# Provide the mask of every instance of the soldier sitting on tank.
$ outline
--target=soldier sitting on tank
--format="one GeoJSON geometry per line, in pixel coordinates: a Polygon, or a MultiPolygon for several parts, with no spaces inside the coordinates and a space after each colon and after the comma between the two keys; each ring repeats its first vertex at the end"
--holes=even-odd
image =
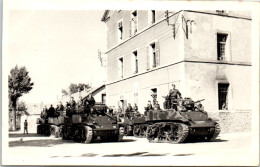
{"type": "Polygon", "coordinates": [[[154,106],[154,110],[161,110],[160,107],[160,105],[156,99],[154,106]]]}
{"type": "Polygon", "coordinates": [[[47,115],[48,111],[46,110],[48,110],[46,106],[43,108],[43,110],[41,114],[41,118],[46,119],[47,117],[47,115]]]}
{"type": "Polygon", "coordinates": [[[48,117],[54,117],[55,115],[55,110],[53,106],[54,105],[51,105],[48,111],[48,117]]]}
{"type": "Polygon", "coordinates": [[[75,102],[74,97],[71,97],[69,104],[70,102],[70,108],[72,113],[74,114],[76,109],[76,100],[75,102]]]}
{"type": "Polygon", "coordinates": [[[169,95],[167,96],[169,96],[171,108],[175,109],[176,110],[177,110],[177,106],[178,100],[179,99],[183,98],[181,96],[181,94],[178,89],[176,89],[174,84],[172,84],[172,89],[170,89],[169,95]]]}
{"type": "Polygon", "coordinates": [[[87,98],[88,105],[92,106],[91,107],[95,105],[95,100],[93,96],[92,95],[91,93],[87,98]]]}
{"type": "Polygon", "coordinates": [[[199,102],[195,104],[195,111],[199,111],[204,113],[207,114],[207,113],[204,109],[203,104],[202,106],[201,102],[199,102]]]}
{"type": "Polygon", "coordinates": [[[147,116],[148,111],[153,110],[153,107],[150,100],[149,99],[147,106],[146,108],[145,106],[145,110],[144,115],[147,116]]]}
{"type": "Polygon", "coordinates": [[[128,103],[128,106],[125,112],[126,117],[130,118],[131,116],[131,114],[129,114],[133,112],[133,109],[130,103],[128,103]]]}
{"type": "Polygon", "coordinates": [[[187,110],[183,104],[183,101],[181,100],[178,101],[177,111],[183,111],[181,112],[186,111],[187,111],[187,110]]]}

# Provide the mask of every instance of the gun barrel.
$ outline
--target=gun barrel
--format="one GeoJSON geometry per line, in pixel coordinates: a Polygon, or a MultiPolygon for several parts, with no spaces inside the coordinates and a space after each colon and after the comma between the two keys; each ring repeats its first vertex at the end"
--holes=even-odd
{"type": "Polygon", "coordinates": [[[200,100],[193,102],[196,103],[197,103],[205,100],[206,99],[202,99],[200,100]]]}

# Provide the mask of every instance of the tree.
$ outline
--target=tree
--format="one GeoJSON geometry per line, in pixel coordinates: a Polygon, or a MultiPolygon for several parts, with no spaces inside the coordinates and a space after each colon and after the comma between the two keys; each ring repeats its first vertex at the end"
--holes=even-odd
{"type": "Polygon", "coordinates": [[[84,90],[84,88],[88,89],[92,87],[88,84],[80,83],[79,84],[75,84],[71,83],[69,87],[69,90],[70,94],[76,93],[76,92],[84,90]]]}
{"type": "Polygon", "coordinates": [[[66,96],[66,95],[70,94],[64,89],[62,89],[62,94],[66,96]]]}
{"type": "Polygon", "coordinates": [[[29,73],[25,67],[24,66],[20,68],[16,65],[10,72],[10,75],[8,75],[8,84],[9,102],[10,106],[12,110],[13,116],[13,130],[16,130],[16,119],[17,103],[18,99],[24,94],[29,93],[29,92],[33,87],[34,83],[30,81],[32,80],[31,79],[28,74],[29,73]]]}

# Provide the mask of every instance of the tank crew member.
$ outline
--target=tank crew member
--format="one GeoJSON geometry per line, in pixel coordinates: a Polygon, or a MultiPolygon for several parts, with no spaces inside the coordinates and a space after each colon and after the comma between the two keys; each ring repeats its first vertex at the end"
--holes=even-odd
{"type": "Polygon", "coordinates": [[[172,84],[172,89],[170,89],[169,95],[172,99],[173,98],[177,99],[182,98],[181,95],[180,91],[177,89],[176,88],[174,84],[172,84]]]}
{"type": "Polygon", "coordinates": [[[133,109],[135,112],[138,112],[138,107],[136,103],[135,102],[133,109]]]}
{"type": "Polygon", "coordinates": [[[91,107],[95,105],[95,100],[93,96],[92,95],[91,93],[87,98],[87,101],[88,103],[91,107]]]}
{"type": "Polygon", "coordinates": [[[150,100],[149,99],[147,106],[148,111],[151,110],[153,110],[153,107],[150,100]]]}
{"type": "Polygon", "coordinates": [[[206,114],[208,113],[205,111],[204,112],[204,108],[202,104],[200,103],[202,102],[199,102],[195,104],[195,111],[200,111],[206,114]]]}
{"type": "Polygon", "coordinates": [[[187,110],[183,104],[183,101],[180,100],[178,103],[177,110],[180,111],[186,111],[187,110]]]}
{"type": "Polygon", "coordinates": [[[145,106],[145,110],[144,115],[147,116],[147,112],[151,110],[153,110],[153,108],[150,100],[149,99],[147,106],[146,108],[145,106]]]}
{"type": "Polygon", "coordinates": [[[133,112],[133,109],[130,103],[129,102],[125,113],[127,117],[131,118],[130,117],[130,113],[133,112]]]}
{"type": "Polygon", "coordinates": [[[48,111],[48,117],[54,117],[55,113],[55,110],[52,104],[51,105],[48,111]]]}
{"type": "Polygon", "coordinates": [[[47,112],[48,114],[47,110],[48,110],[46,106],[43,108],[42,114],[41,112],[41,118],[46,118],[47,116],[47,112]]]}
{"type": "Polygon", "coordinates": [[[178,89],[176,89],[174,84],[172,84],[172,89],[170,89],[169,96],[171,103],[172,108],[176,110],[177,110],[177,103],[178,103],[177,99],[183,98],[181,96],[181,94],[178,89]]]}
{"type": "Polygon", "coordinates": [[[76,103],[73,96],[72,98],[71,96],[70,104],[71,108],[74,108],[75,110],[76,104],[76,103]]]}
{"type": "Polygon", "coordinates": [[[159,103],[157,102],[159,101],[156,101],[154,107],[155,110],[161,110],[160,107],[159,103]]]}

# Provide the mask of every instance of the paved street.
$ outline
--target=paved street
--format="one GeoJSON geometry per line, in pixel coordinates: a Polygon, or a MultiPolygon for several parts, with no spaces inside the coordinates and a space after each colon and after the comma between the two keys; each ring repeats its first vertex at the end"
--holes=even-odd
{"type": "Polygon", "coordinates": [[[251,133],[248,132],[244,133],[222,134],[213,142],[190,143],[180,144],[156,143],[149,143],[145,138],[125,137],[123,141],[118,143],[102,143],[99,141],[89,144],[74,143],[74,142],[68,140],[64,141],[60,139],[56,139],[51,137],[45,137],[35,134],[30,134],[26,135],[19,133],[15,133],[9,134],[9,155],[12,155],[14,164],[40,164],[44,165],[51,164],[84,164],[84,165],[97,163],[101,165],[108,164],[138,165],[139,164],[162,165],[219,165],[223,164],[228,165],[232,164],[237,165],[248,165],[252,160],[253,156],[251,148],[251,133]]]}

